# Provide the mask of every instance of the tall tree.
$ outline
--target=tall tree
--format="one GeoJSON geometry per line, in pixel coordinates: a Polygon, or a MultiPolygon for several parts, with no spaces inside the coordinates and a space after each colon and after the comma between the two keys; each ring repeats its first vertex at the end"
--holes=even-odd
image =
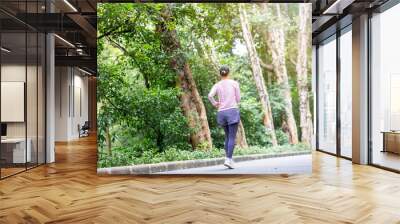
{"type": "Polygon", "coordinates": [[[313,126],[312,121],[312,116],[310,111],[309,98],[308,79],[307,52],[310,45],[310,37],[309,33],[310,23],[310,16],[311,12],[310,5],[306,4],[300,4],[299,9],[298,42],[298,50],[296,67],[297,77],[297,84],[299,95],[299,107],[300,117],[301,137],[301,141],[308,144],[311,144],[311,138],[313,126]]]}
{"type": "Polygon", "coordinates": [[[243,5],[239,3],[239,9],[240,19],[242,30],[242,34],[245,42],[249,57],[253,76],[261,103],[264,116],[264,120],[263,122],[266,129],[268,130],[271,137],[271,141],[273,146],[278,145],[276,136],[275,131],[269,97],[262,72],[260,62],[255,46],[253,38],[251,33],[246,11],[243,5]]]}
{"type": "MultiPolygon", "coordinates": [[[[292,145],[298,143],[298,138],[297,127],[293,112],[292,99],[288,78],[285,57],[286,48],[285,45],[285,24],[282,22],[284,19],[281,12],[280,4],[272,4],[262,3],[261,5],[264,11],[267,16],[269,8],[274,7],[275,15],[275,19],[273,23],[268,25],[267,29],[268,31],[267,40],[267,44],[271,51],[272,59],[272,63],[277,79],[277,83],[281,86],[284,100],[284,104],[285,118],[289,135],[289,141],[292,145]]],[[[270,12],[269,15],[273,15],[270,12]]]]}
{"type": "Polygon", "coordinates": [[[193,130],[190,135],[190,141],[193,148],[197,148],[201,144],[206,144],[206,148],[210,148],[212,145],[212,141],[204,104],[200,96],[187,59],[181,50],[181,46],[175,29],[173,25],[173,21],[171,7],[170,5],[166,5],[160,12],[159,22],[157,25],[156,30],[160,35],[163,48],[170,56],[170,66],[178,75],[177,84],[181,89],[182,92],[180,97],[181,101],[181,107],[185,116],[188,120],[189,127],[193,130]]]}

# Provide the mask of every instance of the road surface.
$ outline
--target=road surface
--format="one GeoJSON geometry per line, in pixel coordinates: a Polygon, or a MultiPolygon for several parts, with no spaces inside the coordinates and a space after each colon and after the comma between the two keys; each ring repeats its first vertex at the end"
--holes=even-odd
{"type": "Polygon", "coordinates": [[[307,155],[302,155],[285,157],[281,157],[264,159],[247,161],[239,162],[235,163],[235,169],[229,169],[222,165],[212,166],[208,167],[194,168],[180,170],[161,172],[158,174],[288,174],[307,173],[311,173],[312,167],[312,155],[311,154],[307,155]]]}

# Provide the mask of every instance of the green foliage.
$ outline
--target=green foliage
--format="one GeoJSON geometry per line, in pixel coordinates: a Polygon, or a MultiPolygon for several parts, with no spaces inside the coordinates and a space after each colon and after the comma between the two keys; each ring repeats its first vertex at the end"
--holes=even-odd
{"type": "MultiPolygon", "coordinates": [[[[132,165],[149,164],[153,164],[163,162],[167,162],[188,160],[192,160],[216,158],[220,158],[224,157],[225,153],[223,149],[213,148],[212,150],[202,151],[204,150],[188,151],[183,151],[179,148],[174,147],[170,147],[164,151],[160,153],[155,151],[149,150],[143,153],[141,157],[133,156],[126,156],[126,148],[117,147],[117,148],[112,149],[116,152],[110,157],[106,156],[105,152],[100,151],[100,157],[104,156],[104,159],[100,159],[97,166],[101,168],[106,167],[110,167],[132,165]]],[[[302,144],[296,145],[290,145],[271,147],[264,147],[254,146],[244,149],[237,148],[234,152],[234,156],[250,155],[259,154],[274,154],[300,152],[311,152],[309,146],[302,144]]]]}
{"type": "MultiPolygon", "coordinates": [[[[130,88],[125,94],[125,98],[118,102],[112,102],[111,99],[106,101],[102,106],[102,112],[98,114],[100,122],[108,117],[103,112],[107,106],[112,107],[115,105],[120,105],[120,107],[114,110],[116,112],[110,117],[119,117],[118,121],[111,126],[113,132],[119,143],[118,145],[130,147],[136,151],[142,153],[148,150],[155,149],[161,151],[167,146],[175,146],[185,150],[190,148],[187,141],[189,133],[186,118],[183,116],[179,106],[179,101],[177,97],[179,91],[175,89],[165,89],[163,90],[155,88],[150,89],[130,88]]],[[[98,142],[102,142],[101,137],[98,142]]]]}
{"type": "Polygon", "coordinates": [[[178,97],[180,93],[178,89],[174,88],[163,89],[156,87],[147,89],[144,85],[139,82],[137,73],[129,67],[123,66],[119,64],[109,64],[105,63],[99,65],[98,90],[98,137],[100,147],[105,147],[105,131],[108,126],[113,137],[112,141],[117,146],[125,146],[140,154],[147,150],[153,149],[162,150],[167,146],[178,146],[183,149],[188,149],[189,145],[187,141],[189,133],[186,118],[183,116],[179,106],[180,103],[178,97]]]}

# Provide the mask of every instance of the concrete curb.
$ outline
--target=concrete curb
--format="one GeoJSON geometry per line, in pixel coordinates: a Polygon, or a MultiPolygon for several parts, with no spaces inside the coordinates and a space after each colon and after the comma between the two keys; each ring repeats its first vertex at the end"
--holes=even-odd
{"type": "MultiPolygon", "coordinates": [[[[151,174],[168,171],[179,170],[184,169],[205,167],[218,165],[222,165],[224,162],[224,158],[214,158],[212,159],[190,160],[182,161],[166,162],[154,164],[147,164],[127,166],[118,167],[102,168],[97,168],[97,174],[102,175],[123,175],[130,174],[134,175],[143,174],[151,174]]],[[[301,151],[297,152],[276,154],[259,154],[239,156],[234,157],[234,161],[237,162],[270,158],[280,157],[295,156],[300,155],[311,154],[311,151],[301,151]]]]}

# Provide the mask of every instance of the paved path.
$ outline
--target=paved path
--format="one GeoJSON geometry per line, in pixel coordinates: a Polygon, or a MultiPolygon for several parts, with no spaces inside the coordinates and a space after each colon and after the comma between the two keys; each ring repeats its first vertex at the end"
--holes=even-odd
{"type": "Polygon", "coordinates": [[[235,163],[235,169],[227,169],[225,166],[221,165],[207,167],[186,169],[181,170],[169,171],[158,173],[161,174],[286,174],[307,173],[311,173],[312,167],[312,154],[308,155],[304,155],[284,157],[273,158],[257,160],[247,161],[235,163]]]}

